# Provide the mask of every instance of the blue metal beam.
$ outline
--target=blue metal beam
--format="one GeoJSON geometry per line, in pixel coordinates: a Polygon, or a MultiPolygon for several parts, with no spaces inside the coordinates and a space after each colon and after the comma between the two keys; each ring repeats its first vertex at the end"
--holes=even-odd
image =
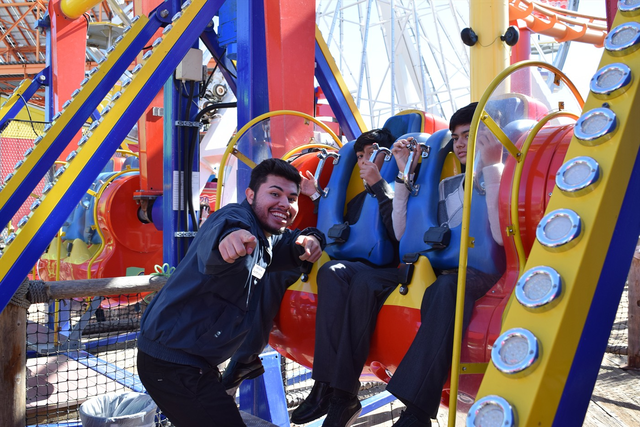
{"type": "MultiPolygon", "coordinates": [[[[92,157],[83,165],[71,162],[67,175],[74,167],[74,174],[80,168],[74,181],[69,185],[64,194],[56,201],[55,206],[46,219],[37,225],[32,238],[26,243],[21,240],[22,247],[13,248],[18,242],[20,234],[0,259],[0,263],[8,262],[12,264],[3,266],[7,272],[0,276],[0,310],[4,308],[20,284],[74,208],[132,128],[155,94],[159,91],[185,55],[187,51],[199,36],[224,0],[210,0],[208,1],[192,2],[191,7],[202,4],[197,15],[187,24],[177,40],[167,52],[159,52],[161,62],[154,68],[139,89],[131,87],[125,89],[122,98],[117,101],[106,120],[117,120],[110,129],[93,153],[92,157]],[[12,250],[20,252],[11,256],[11,261],[6,261],[8,252],[12,250]],[[129,103],[120,110],[120,105],[123,101],[129,103]],[[136,89],[135,95],[130,95],[130,89],[136,89]],[[134,96],[142,93],[149,96],[134,96]]],[[[82,150],[89,149],[89,142],[82,150]]],[[[138,83],[134,77],[133,85],[138,83]]],[[[150,61],[156,62],[153,56],[150,61]]],[[[42,203],[49,203],[47,199],[42,203]]],[[[173,24],[178,26],[178,21],[173,24]]]]}

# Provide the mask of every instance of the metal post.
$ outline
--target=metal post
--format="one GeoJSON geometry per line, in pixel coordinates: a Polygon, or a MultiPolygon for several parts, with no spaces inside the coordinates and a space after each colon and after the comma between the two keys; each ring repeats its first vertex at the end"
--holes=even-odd
{"type": "Polygon", "coordinates": [[[632,369],[640,369],[640,254],[637,247],[632,261],[628,279],[628,363],[627,368],[632,369]]]}
{"type": "Polygon", "coordinates": [[[10,303],[5,308],[0,315],[0,334],[4,343],[0,347],[0,385],[0,425],[8,427],[24,427],[26,420],[26,331],[27,309],[10,303]]]}

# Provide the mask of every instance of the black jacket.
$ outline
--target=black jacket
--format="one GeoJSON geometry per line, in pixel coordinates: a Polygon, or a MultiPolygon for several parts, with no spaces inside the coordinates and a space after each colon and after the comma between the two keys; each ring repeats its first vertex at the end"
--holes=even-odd
{"type": "Polygon", "coordinates": [[[260,271],[268,267],[269,271],[295,269],[302,263],[299,257],[304,249],[294,243],[299,234],[312,235],[318,238],[324,248],[324,236],[318,230],[310,228],[300,232],[287,230],[281,235],[265,236],[249,203],[245,200],[240,204],[230,204],[215,212],[207,219],[198,232],[187,253],[163,288],[153,299],[142,317],[138,348],[149,355],[169,362],[202,367],[215,366],[230,357],[242,342],[250,326],[250,321],[245,318],[249,301],[254,292],[254,287],[262,285],[260,271]],[[252,254],[242,257],[231,264],[223,261],[217,245],[229,234],[237,229],[245,229],[257,237],[258,243],[252,254]]]}

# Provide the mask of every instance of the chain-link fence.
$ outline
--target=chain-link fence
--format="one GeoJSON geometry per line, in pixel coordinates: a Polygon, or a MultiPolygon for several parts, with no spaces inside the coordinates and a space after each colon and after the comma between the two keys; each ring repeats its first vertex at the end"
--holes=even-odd
{"type": "Polygon", "coordinates": [[[110,392],[143,391],[143,387],[137,377],[136,362],[136,344],[141,314],[148,303],[138,294],[82,299],[60,300],[50,304],[34,304],[29,308],[27,331],[27,380],[26,425],[65,423],[79,419],[78,408],[87,399],[110,392]]]}
{"type": "MultiPolygon", "coordinates": [[[[49,304],[32,304],[28,314],[27,337],[27,380],[26,425],[67,425],[79,419],[78,408],[86,400],[109,392],[144,391],[136,371],[136,345],[140,319],[152,295],[130,295],[64,300],[49,304]]],[[[309,369],[283,358],[282,371],[288,408],[296,407],[308,394],[312,385],[309,369]]],[[[628,301],[625,290],[610,340],[610,347],[618,352],[627,347],[626,314],[628,301]]],[[[385,389],[383,383],[364,383],[360,393],[361,400],[385,389]]]]}

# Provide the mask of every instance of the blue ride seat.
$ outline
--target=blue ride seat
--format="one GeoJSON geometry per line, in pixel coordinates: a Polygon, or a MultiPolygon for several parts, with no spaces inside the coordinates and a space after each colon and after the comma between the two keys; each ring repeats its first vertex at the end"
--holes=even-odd
{"type": "Polygon", "coordinates": [[[79,204],[74,209],[62,227],[63,234],[62,240],[67,240],[72,241],[78,239],[83,239],[85,218],[85,208],[83,203],[89,203],[88,197],[92,197],[87,194],[85,194],[79,204]]]}
{"type": "MultiPolygon", "coordinates": [[[[355,261],[365,260],[376,265],[386,265],[392,262],[395,254],[394,245],[388,235],[379,212],[378,202],[374,196],[367,192],[358,220],[355,224],[345,225],[349,230],[348,238],[343,242],[338,242],[334,239],[328,237],[328,244],[325,250],[331,258],[355,261]]],[[[329,182],[325,189],[326,196],[321,197],[318,208],[318,221],[317,226],[325,235],[329,237],[329,231],[333,226],[345,223],[345,212],[349,193],[358,193],[365,190],[363,183],[359,176],[357,165],[357,159],[353,147],[355,141],[351,141],[343,146],[338,152],[339,158],[333,169],[329,182]]],[[[398,169],[395,160],[391,157],[382,167],[380,171],[382,178],[393,185],[398,169]]]]}
{"type": "Polygon", "coordinates": [[[126,170],[128,168],[127,167],[131,169],[138,169],[139,167],[139,161],[138,157],[134,156],[128,156],[124,161],[122,165],[122,170],[126,170]]]}
{"type": "Polygon", "coordinates": [[[424,117],[419,113],[415,112],[410,113],[401,113],[393,116],[386,120],[383,127],[391,132],[392,135],[402,135],[410,133],[421,132],[423,131],[423,127],[424,117]]]}
{"type": "MultiPolygon", "coordinates": [[[[419,253],[428,257],[434,269],[445,270],[457,268],[459,263],[461,225],[452,228],[449,245],[442,249],[437,249],[424,242],[424,235],[430,228],[440,226],[437,216],[439,197],[439,185],[442,168],[447,155],[451,151],[450,134],[448,130],[442,130],[435,133],[426,140],[426,144],[431,147],[431,153],[429,157],[423,160],[414,182],[418,187],[416,191],[410,195],[407,204],[407,213],[406,217],[407,227],[411,232],[405,232],[400,241],[400,255],[401,259],[407,254],[419,253]]],[[[504,272],[505,266],[505,258],[504,249],[494,241],[490,228],[486,203],[486,198],[481,188],[474,186],[471,213],[470,230],[469,234],[474,240],[474,247],[469,249],[468,266],[490,274],[498,274],[504,272]]]]}

